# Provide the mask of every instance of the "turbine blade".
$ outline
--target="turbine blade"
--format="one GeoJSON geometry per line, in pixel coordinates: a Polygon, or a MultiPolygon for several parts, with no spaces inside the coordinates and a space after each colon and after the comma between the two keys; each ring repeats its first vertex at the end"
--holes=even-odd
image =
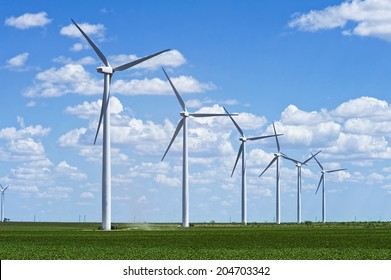
{"type": "Polygon", "coordinates": [[[167,149],[166,150],[161,160],[162,161],[163,161],[166,155],[175,139],[182,127],[184,123],[185,118],[182,118],[179,122],[176,129],[170,142],[167,149]]]}
{"type": "Polygon", "coordinates": [[[318,164],[320,166],[321,170],[325,170],[324,169],[323,167],[317,159],[315,155],[311,153],[311,154],[318,164]]]}
{"type": "Polygon", "coordinates": [[[4,193],[9,187],[9,185],[6,185],[8,186],[4,188],[3,191],[4,193]]]}
{"type": "Polygon", "coordinates": [[[110,75],[109,78],[109,91],[107,100],[105,100],[104,96],[104,92],[102,98],[102,103],[100,116],[98,126],[95,137],[94,142],[94,146],[96,143],[97,137],[99,133],[99,132],[103,117],[106,113],[107,109],[109,105],[110,96],[111,92],[111,81],[112,75],[110,75]]]}
{"type": "Polygon", "coordinates": [[[89,43],[101,60],[105,65],[105,66],[109,66],[108,60],[107,59],[99,49],[87,35],[76,23],[73,19],[71,19],[74,24],[82,34],[89,43]]]}
{"type": "Polygon", "coordinates": [[[348,169],[342,168],[344,169],[341,169],[329,170],[325,172],[330,173],[341,171],[346,170],[348,169]]]}
{"type": "Polygon", "coordinates": [[[281,157],[283,157],[283,158],[288,160],[294,162],[295,164],[300,163],[299,161],[292,158],[282,153],[281,152],[281,157]]]}
{"type": "Polygon", "coordinates": [[[113,69],[114,73],[116,71],[122,71],[134,66],[141,63],[154,57],[170,50],[171,49],[168,49],[161,51],[148,56],[142,58],[128,63],[122,65],[114,68],[113,69]]]}
{"type": "Polygon", "coordinates": [[[239,149],[238,154],[236,159],[235,164],[232,171],[231,176],[232,177],[234,173],[236,167],[241,154],[243,151],[243,149],[244,143],[242,143],[239,149]]]}
{"type": "Polygon", "coordinates": [[[232,121],[237,129],[241,135],[243,138],[244,136],[244,134],[242,130],[236,122],[229,113],[224,106],[223,107],[225,111],[229,116],[232,121]]]}
{"type": "Polygon", "coordinates": [[[262,139],[273,137],[275,137],[275,135],[266,135],[268,136],[263,136],[251,137],[247,138],[247,140],[252,141],[262,139]]]}
{"type": "Polygon", "coordinates": [[[95,137],[94,142],[94,146],[96,143],[96,142],[100,129],[100,128],[102,121],[104,113],[104,112],[106,105],[106,101],[104,95],[102,97],[102,103],[101,110],[100,114],[99,121],[95,137]]]}
{"type": "Polygon", "coordinates": [[[173,84],[171,80],[167,74],[163,67],[162,68],[162,69],[172,88],[181,106],[184,111],[186,111],[186,107],[184,102],[180,95],[173,84]]]}
{"type": "Polygon", "coordinates": [[[322,182],[324,179],[324,175],[323,172],[320,178],[320,181],[319,181],[317,189],[315,195],[316,195],[322,182]]]}
{"type": "Polygon", "coordinates": [[[312,156],[303,162],[302,164],[305,164],[317,155],[322,151],[318,151],[317,153],[313,154],[311,153],[312,156]]]}
{"type": "Polygon", "coordinates": [[[230,114],[226,114],[210,113],[191,113],[188,115],[195,117],[206,117],[223,116],[236,116],[239,114],[234,113],[230,114]]]}
{"type": "Polygon", "coordinates": [[[274,157],[273,159],[265,169],[259,176],[260,178],[267,170],[277,159],[277,157],[274,157]]]}
{"type": "Polygon", "coordinates": [[[275,136],[278,152],[279,154],[280,152],[280,146],[276,131],[276,129],[273,121],[274,136],[275,136]]]}

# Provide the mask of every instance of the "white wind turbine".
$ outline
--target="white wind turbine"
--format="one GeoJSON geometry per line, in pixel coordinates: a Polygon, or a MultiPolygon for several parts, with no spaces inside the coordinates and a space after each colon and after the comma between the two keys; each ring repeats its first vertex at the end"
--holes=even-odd
{"type": "Polygon", "coordinates": [[[297,223],[301,223],[301,169],[302,165],[304,165],[318,154],[320,153],[320,151],[313,155],[312,153],[312,156],[303,162],[296,160],[287,156],[284,156],[284,158],[289,160],[295,163],[297,168],[297,223]]]}
{"type": "MultiPolygon", "coordinates": [[[[225,116],[229,116],[229,114],[209,113],[189,113],[186,108],[185,104],[183,100],[178,92],[164,69],[162,68],[164,73],[170,84],[180,104],[183,111],[179,113],[182,117],[178,124],[171,140],[162,158],[162,162],[175,139],[182,127],[183,127],[183,159],[182,182],[182,227],[189,227],[189,197],[188,174],[188,130],[187,125],[188,117],[204,117],[225,116]]],[[[233,115],[238,115],[236,114],[230,114],[233,115]]]]}
{"type": "Polygon", "coordinates": [[[1,199],[1,222],[4,222],[5,216],[5,191],[8,189],[9,185],[8,185],[4,188],[0,183],[1,199]]]}
{"type": "Polygon", "coordinates": [[[326,223],[326,203],[325,184],[325,174],[330,173],[342,171],[347,169],[343,169],[325,170],[323,167],[314,155],[314,158],[318,164],[321,169],[321,171],[322,175],[321,175],[317,189],[315,194],[317,194],[318,191],[321,184],[322,182],[322,222],[325,223],[326,223]]]}
{"type": "Polygon", "coordinates": [[[274,158],[272,160],[262,173],[258,176],[260,177],[264,174],[273,163],[276,162],[276,224],[280,224],[280,157],[287,158],[288,158],[285,154],[280,151],[280,146],[278,138],[278,135],[275,128],[274,121],[273,123],[274,134],[276,141],[277,149],[277,153],[274,154],[274,158]]]}
{"type": "MultiPolygon", "coordinates": [[[[229,116],[242,137],[238,138],[242,142],[239,148],[238,154],[231,175],[232,178],[239,159],[241,155],[242,157],[242,211],[242,217],[241,215],[242,224],[246,225],[247,223],[247,201],[246,178],[246,142],[249,141],[253,141],[271,137],[274,137],[275,135],[262,136],[250,137],[246,137],[243,132],[243,131],[240,127],[230,115],[229,116]]],[[[227,114],[229,114],[225,107],[223,107],[227,114]]],[[[279,136],[283,134],[279,134],[278,136],[279,136]]]]}
{"type": "Polygon", "coordinates": [[[112,68],[104,55],[87,35],[72,19],[73,23],[85,38],[99,57],[105,66],[98,67],[96,72],[104,74],[104,89],[102,99],[102,104],[98,126],[94,141],[95,145],[103,118],[103,138],[102,173],[102,230],[111,230],[111,168],[110,123],[110,108],[109,104],[111,79],[115,71],[122,71],[134,66],[160,54],[169,50],[169,49],[156,53],[134,61],[112,68]]]}

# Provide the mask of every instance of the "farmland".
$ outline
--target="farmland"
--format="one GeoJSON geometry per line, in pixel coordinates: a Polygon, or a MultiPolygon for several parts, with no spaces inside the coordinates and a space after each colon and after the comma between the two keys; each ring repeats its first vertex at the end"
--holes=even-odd
{"type": "Polygon", "coordinates": [[[89,223],[4,223],[0,224],[0,256],[2,260],[9,259],[64,260],[69,259],[76,260],[89,259],[121,259],[125,260],[138,259],[258,259],[284,259],[313,260],[320,259],[331,260],[344,259],[348,260],[361,259],[391,259],[391,223],[372,222],[366,223],[290,224],[252,224],[245,226],[234,224],[196,224],[190,228],[181,228],[174,224],[115,224],[118,230],[108,231],[98,231],[99,224],[89,223]]]}

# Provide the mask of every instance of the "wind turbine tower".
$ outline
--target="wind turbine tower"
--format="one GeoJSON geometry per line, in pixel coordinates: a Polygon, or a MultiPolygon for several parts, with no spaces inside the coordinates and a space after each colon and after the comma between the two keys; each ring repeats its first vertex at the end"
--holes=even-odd
{"type": "Polygon", "coordinates": [[[304,165],[318,154],[320,153],[320,151],[313,155],[309,158],[303,162],[296,160],[287,156],[284,156],[284,158],[289,160],[295,163],[297,168],[297,223],[301,223],[301,180],[302,176],[301,175],[301,171],[302,165],[304,165]]]}
{"type": "Polygon", "coordinates": [[[7,185],[4,189],[3,187],[0,183],[1,199],[1,222],[4,222],[5,216],[5,191],[8,189],[9,185],[7,185]]]}
{"type": "Polygon", "coordinates": [[[325,170],[316,157],[313,155],[316,161],[321,169],[321,175],[317,189],[315,195],[317,194],[320,186],[322,183],[322,223],[326,223],[326,202],[325,183],[325,178],[327,173],[339,172],[340,171],[347,170],[345,169],[339,169],[329,170],[325,170]]]}
{"type": "MultiPolygon", "coordinates": [[[[187,125],[188,117],[204,117],[225,116],[229,116],[229,114],[209,113],[191,113],[187,111],[185,104],[183,100],[169,77],[163,67],[162,69],[164,73],[172,88],[178,100],[183,111],[179,113],[182,117],[178,124],[176,129],[170,142],[162,158],[162,162],[179,132],[183,128],[183,159],[182,182],[182,227],[189,227],[189,196],[188,173],[188,129],[187,125]]],[[[238,115],[236,114],[230,114],[233,115],[238,115]]]]}
{"type": "MultiPolygon", "coordinates": [[[[243,225],[247,225],[247,198],[246,175],[246,142],[249,141],[253,141],[271,137],[274,137],[275,135],[262,136],[252,137],[246,137],[243,132],[243,131],[240,127],[232,117],[233,116],[229,115],[230,118],[239,132],[241,136],[239,139],[242,142],[239,148],[238,154],[231,175],[232,178],[239,159],[241,155],[242,157],[242,195],[241,200],[242,198],[241,205],[242,210],[241,215],[241,220],[243,225]]],[[[223,107],[226,113],[229,114],[225,107],[223,107]]],[[[277,136],[282,135],[281,133],[277,136]]]]}
{"type": "Polygon", "coordinates": [[[275,126],[273,121],[273,124],[274,134],[276,141],[277,149],[277,153],[274,154],[274,158],[272,160],[262,173],[258,176],[260,177],[264,174],[273,163],[276,162],[276,224],[280,224],[280,157],[287,157],[285,154],[280,151],[280,146],[278,138],[278,134],[277,134],[275,126]]]}
{"type": "Polygon", "coordinates": [[[128,63],[119,66],[114,68],[110,66],[109,62],[105,56],[81,28],[72,20],[73,23],[88,42],[103,63],[105,65],[97,68],[97,72],[104,75],[104,87],[102,99],[102,104],[98,126],[93,144],[95,144],[103,119],[103,138],[102,171],[102,230],[111,230],[111,150],[110,127],[110,108],[109,104],[110,98],[110,90],[112,75],[117,71],[123,71],[169,50],[169,49],[162,51],[128,63]]]}

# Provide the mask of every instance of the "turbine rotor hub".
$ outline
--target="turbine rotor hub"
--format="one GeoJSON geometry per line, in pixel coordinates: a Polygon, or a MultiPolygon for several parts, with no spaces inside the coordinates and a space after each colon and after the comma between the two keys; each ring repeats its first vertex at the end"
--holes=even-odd
{"type": "Polygon", "coordinates": [[[109,74],[113,74],[114,72],[112,67],[108,66],[100,66],[102,67],[98,67],[97,70],[98,73],[109,74]]]}
{"type": "Polygon", "coordinates": [[[240,137],[239,140],[243,142],[246,142],[247,140],[247,138],[245,137],[240,137]]]}
{"type": "Polygon", "coordinates": [[[183,117],[189,117],[189,113],[187,111],[183,111],[179,113],[181,114],[180,115],[183,117]]]}

